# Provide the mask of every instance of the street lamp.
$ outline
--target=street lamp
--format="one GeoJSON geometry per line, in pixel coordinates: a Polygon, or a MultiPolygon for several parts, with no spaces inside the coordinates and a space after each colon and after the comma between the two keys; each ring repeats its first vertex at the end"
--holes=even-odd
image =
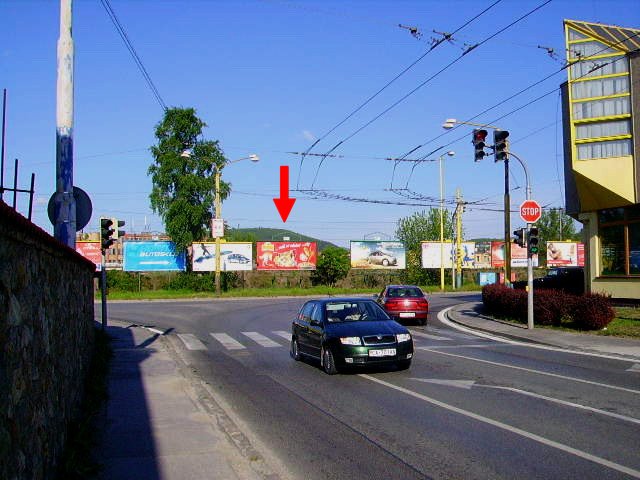
{"type": "MultiPolygon", "coordinates": [[[[212,162],[212,164],[215,170],[214,183],[215,187],[214,216],[212,220],[211,231],[212,234],[215,238],[215,284],[216,296],[220,297],[221,293],[220,270],[220,235],[218,235],[220,229],[214,230],[214,219],[222,222],[221,209],[220,185],[221,171],[222,167],[218,168],[216,164],[212,162]]],[[[249,160],[253,162],[258,162],[260,157],[256,154],[250,154],[249,156],[225,162],[226,165],[238,162],[244,160],[249,160]]],[[[181,157],[190,158],[192,154],[191,150],[186,149],[181,153],[181,157]]]]}
{"type": "Polygon", "coordinates": [[[439,156],[439,166],[440,188],[440,249],[441,257],[440,274],[440,278],[441,290],[444,290],[444,220],[443,216],[444,202],[444,192],[443,169],[443,160],[445,156],[455,156],[455,151],[450,151],[446,153],[439,156]]]}

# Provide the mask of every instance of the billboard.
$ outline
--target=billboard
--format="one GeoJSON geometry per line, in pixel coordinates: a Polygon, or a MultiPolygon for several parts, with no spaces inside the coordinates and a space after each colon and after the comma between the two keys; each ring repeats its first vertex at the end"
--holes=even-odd
{"type": "MultiPolygon", "coordinates": [[[[471,242],[461,242],[462,268],[471,269],[491,267],[488,241],[479,243],[471,242]]],[[[422,252],[422,268],[441,268],[441,257],[440,242],[428,241],[430,242],[421,242],[422,252]]],[[[443,268],[449,269],[453,267],[453,263],[456,256],[457,244],[450,242],[443,242],[444,262],[443,268]]]]}
{"type": "Polygon", "coordinates": [[[175,243],[168,241],[125,241],[123,245],[124,250],[123,255],[123,271],[149,272],[154,271],[181,271],[185,270],[185,252],[175,252],[175,243]]]}
{"type": "Polygon", "coordinates": [[[100,271],[102,266],[101,241],[77,241],[76,244],[76,251],[92,262],[96,265],[96,270],[100,271]]]}
{"type": "MultiPolygon", "coordinates": [[[[220,242],[220,271],[249,271],[253,269],[252,243],[242,242],[220,242]]],[[[216,270],[216,261],[215,257],[216,251],[215,242],[200,242],[192,244],[192,270],[195,272],[211,272],[216,270]]]]}
{"type": "MultiPolygon", "coordinates": [[[[429,242],[421,242],[421,247],[422,253],[421,257],[422,263],[422,268],[441,268],[441,243],[439,242],[427,241],[429,242]]],[[[453,246],[452,242],[443,242],[443,246],[442,250],[444,254],[444,269],[452,269],[452,250],[453,246]]]]}
{"type": "Polygon", "coordinates": [[[314,270],[316,267],[317,255],[317,247],[316,242],[257,242],[256,247],[257,257],[256,261],[258,270],[314,270]]]}
{"type": "MultiPolygon", "coordinates": [[[[527,267],[527,256],[528,250],[514,243],[511,243],[511,267],[527,267]]],[[[491,241],[491,248],[492,268],[503,268],[505,263],[504,256],[504,241],[491,241]]],[[[532,265],[537,268],[538,265],[538,254],[532,256],[532,265]]]]}
{"type": "Polygon", "coordinates": [[[406,254],[404,244],[398,241],[350,241],[351,261],[351,268],[358,269],[402,269],[406,268],[406,254]]]}
{"type": "Polygon", "coordinates": [[[575,242],[554,241],[546,243],[547,266],[584,266],[584,244],[575,242]]]}

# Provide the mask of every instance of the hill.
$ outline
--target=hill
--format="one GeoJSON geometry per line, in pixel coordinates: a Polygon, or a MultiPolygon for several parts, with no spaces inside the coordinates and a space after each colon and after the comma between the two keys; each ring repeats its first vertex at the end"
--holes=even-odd
{"type": "Polygon", "coordinates": [[[287,241],[310,242],[317,242],[318,251],[322,251],[328,247],[336,247],[336,245],[326,241],[321,240],[284,229],[280,229],[256,227],[257,228],[230,228],[226,236],[228,240],[247,241],[287,241]]]}

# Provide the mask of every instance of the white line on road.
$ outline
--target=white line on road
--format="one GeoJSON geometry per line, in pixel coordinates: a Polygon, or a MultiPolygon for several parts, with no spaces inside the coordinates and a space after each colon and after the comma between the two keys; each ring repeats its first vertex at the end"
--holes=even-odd
{"type": "Polygon", "coordinates": [[[433,349],[429,347],[417,347],[415,348],[437,354],[455,357],[482,363],[533,373],[572,381],[627,392],[635,394],[640,394],[640,391],[623,387],[616,386],[562,375],[529,368],[516,366],[503,363],[490,361],[462,355],[439,351],[433,349]]]}
{"type": "Polygon", "coordinates": [[[242,334],[264,347],[281,347],[280,344],[264,336],[257,332],[242,332],[242,334]]]}
{"type": "Polygon", "coordinates": [[[187,349],[192,350],[206,350],[207,348],[195,335],[191,334],[176,334],[182,341],[187,349]]]}
{"type": "Polygon", "coordinates": [[[410,329],[411,333],[415,336],[434,340],[445,341],[450,341],[453,339],[436,335],[419,332],[412,329],[410,329]]]}
{"type": "Polygon", "coordinates": [[[631,476],[635,478],[640,478],[640,471],[633,469],[574,448],[564,444],[557,442],[509,425],[442,402],[432,398],[365,374],[359,374],[360,377],[365,378],[371,381],[440,407],[453,412],[510,432],[551,447],[623,473],[631,476]]]}
{"type": "Polygon", "coordinates": [[[274,334],[283,338],[288,341],[292,340],[291,339],[291,332],[285,331],[273,331],[274,334]]]}
{"type": "Polygon", "coordinates": [[[224,333],[210,333],[210,335],[220,343],[221,343],[223,347],[229,350],[236,350],[245,349],[246,347],[236,340],[230,336],[224,333]]]}

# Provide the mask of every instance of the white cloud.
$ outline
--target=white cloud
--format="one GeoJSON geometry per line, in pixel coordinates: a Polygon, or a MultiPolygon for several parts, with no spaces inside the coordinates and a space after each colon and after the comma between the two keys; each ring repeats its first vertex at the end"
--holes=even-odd
{"type": "Polygon", "coordinates": [[[303,130],[302,135],[305,139],[311,141],[315,141],[316,139],[316,138],[311,132],[307,130],[303,130]]]}

